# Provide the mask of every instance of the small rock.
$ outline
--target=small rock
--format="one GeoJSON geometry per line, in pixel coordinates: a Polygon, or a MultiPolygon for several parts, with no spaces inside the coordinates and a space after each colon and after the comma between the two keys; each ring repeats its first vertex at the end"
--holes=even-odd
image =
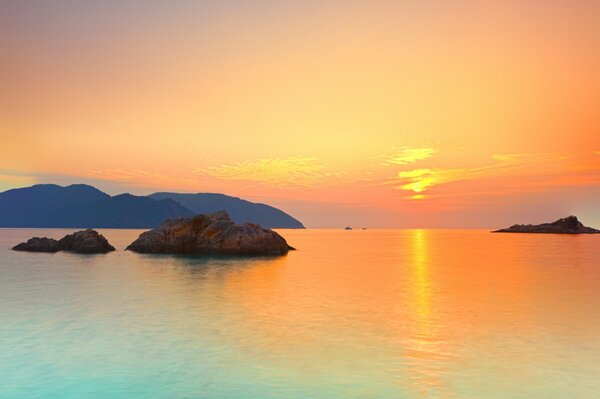
{"type": "Polygon", "coordinates": [[[105,237],[94,230],[90,229],[80,231],[66,236],[59,240],[59,244],[63,250],[72,252],[89,254],[110,252],[116,249],[111,245],[109,243],[105,237]]]}
{"type": "Polygon", "coordinates": [[[35,237],[30,239],[24,243],[20,243],[11,249],[18,251],[39,252],[57,252],[62,250],[72,252],[89,254],[102,253],[107,253],[116,249],[109,244],[105,237],[93,230],[88,229],[68,235],[57,241],[57,240],[44,237],[44,238],[35,237]]]}
{"type": "Polygon", "coordinates": [[[57,240],[45,237],[33,237],[26,242],[15,245],[12,249],[17,251],[40,252],[45,252],[52,253],[57,252],[61,250],[61,246],[57,240]]]}

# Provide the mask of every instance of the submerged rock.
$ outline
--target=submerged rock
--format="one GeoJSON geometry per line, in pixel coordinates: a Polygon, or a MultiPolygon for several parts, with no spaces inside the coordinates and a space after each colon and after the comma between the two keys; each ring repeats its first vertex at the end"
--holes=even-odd
{"type": "Polygon", "coordinates": [[[93,230],[89,229],[67,235],[57,242],[57,240],[44,237],[44,238],[35,237],[28,240],[27,242],[16,245],[12,250],[34,252],[57,252],[62,250],[72,252],[90,254],[101,253],[105,253],[116,250],[113,246],[109,244],[105,237],[93,230]]]}
{"type": "Polygon", "coordinates": [[[17,251],[40,252],[47,252],[52,253],[60,251],[61,249],[59,242],[57,240],[45,237],[33,237],[26,242],[15,245],[12,249],[17,251]]]}
{"type": "Polygon", "coordinates": [[[174,219],[166,221],[157,228],[143,233],[130,245],[125,249],[141,253],[201,254],[248,255],[283,255],[293,248],[289,246],[284,238],[277,233],[253,223],[235,224],[225,210],[210,214],[200,215],[187,219],[174,219]]]}
{"type": "Polygon", "coordinates": [[[494,231],[495,232],[524,233],[540,233],[563,234],[595,234],[600,233],[600,230],[585,226],[574,216],[568,216],[570,217],[563,218],[551,223],[547,223],[536,225],[524,225],[518,224],[507,228],[494,231]]]}
{"type": "Polygon", "coordinates": [[[93,254],[94,253],[106,253],[116,250],[112,245],[111,246],[105,237],[94,230],[90,229],[86,230],[80,231],[66,236],[59,240],[59,244],[63,250],[79,253],[93,254]]]}

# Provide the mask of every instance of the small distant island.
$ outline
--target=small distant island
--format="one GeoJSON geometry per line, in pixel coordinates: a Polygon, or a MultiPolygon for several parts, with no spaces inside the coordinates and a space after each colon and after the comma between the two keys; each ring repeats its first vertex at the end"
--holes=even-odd
{"type": "Polygon", "coordinates": [[[526,225],[520,224],[514,225],[508,228],[497,230],[492,232],[507,233],[534,233],[557,234],[596,234],[600,233],[600,230],[585,226],[578,220],[576,216],[568,216],[568,217],[560,219],[554,222],[535,225],[530,224],[526,225]]]}

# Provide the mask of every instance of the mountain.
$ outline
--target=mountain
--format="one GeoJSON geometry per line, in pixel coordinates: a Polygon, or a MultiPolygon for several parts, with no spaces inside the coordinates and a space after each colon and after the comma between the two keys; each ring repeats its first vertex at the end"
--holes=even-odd
{"type": "Polygon", "coordinates": [[[181,217],[192,217],[194,213],[173,200],[168,199],[158,200],[143,196],[136,196],[128,194],[122,194],[113,197],[91,186],[80,184],[64,187],[51,184],[43,184],[30,187],[14,189],[0,193],[0,227],[34,227],[95,228],[154,228],[167,219],[181,217]]]}
{"type": "Polygon", "coordinates": [[[150,195],[149,197],[159,200],[166,199],[171,199],[176,201],[197,214],[207,214],[216,212],[220,210],[225,210],[230,216],[233,222],[238,224],[248,222],[255,223],[267,228],[304,228],[303,224],[299,221],[281,210],[265,204],[251,202],[235,197],[228,196],[223,194],[206,193],[188,194],[163,192],[159,192],[150,195]]]}

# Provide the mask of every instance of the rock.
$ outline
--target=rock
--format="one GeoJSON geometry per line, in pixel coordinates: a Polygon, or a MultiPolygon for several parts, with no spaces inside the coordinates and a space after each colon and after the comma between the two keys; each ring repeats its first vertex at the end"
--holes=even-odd
{"type": "Polygon", "coordinates": [[[501,229],[493,232],[525,233],[541,233],[564,234],[595,234],[600,233],[600,230],[585,226],[574,216],[569,216],[551,223],[547,223],[536,225],[514,225],[509,228],[501,229]]]}
{"type": "Polygon", "coordinates": [[[109,243],[105,237],[94,230],[88,229],[65,236],[58,242],[63,250],[72,252],[89,254],[110,252],[116,249],[111,245],[109,243]]]}
{"type": "Polygon", "coordinates": [[[226,211],[220,211],[215,213],[196,216],[192,218],[168,220],[155,229],[142,233],[126,250],[142,253],[199,254],[250,255],[283,255],[293,248],[288,245],[285,239],[275,232],[252,223],[236,224],[232,221],[226,211]]]}
{"type": "Polygon", "coordinates": [[[102,253],[106,253],[115,250],[101,234],[88,228],[87,230],[81,231],[68,235],[57,241],[57,240],[44,237],[44,238],[35,237],[30,239],[25,243],[19,244],[12,248],[13,250],[35,252],[57,252],[61,250],[87,254],[102,253]]]}
{"type": "Polygon", "coordinates": [[[17,251],[40,252],[46,252],[53,253],[62,250],[58,241],[54,239],[43,237],[34,237],[25,242],[26,243],[21,243],[13,247],[12,249],[17,251]]]}

